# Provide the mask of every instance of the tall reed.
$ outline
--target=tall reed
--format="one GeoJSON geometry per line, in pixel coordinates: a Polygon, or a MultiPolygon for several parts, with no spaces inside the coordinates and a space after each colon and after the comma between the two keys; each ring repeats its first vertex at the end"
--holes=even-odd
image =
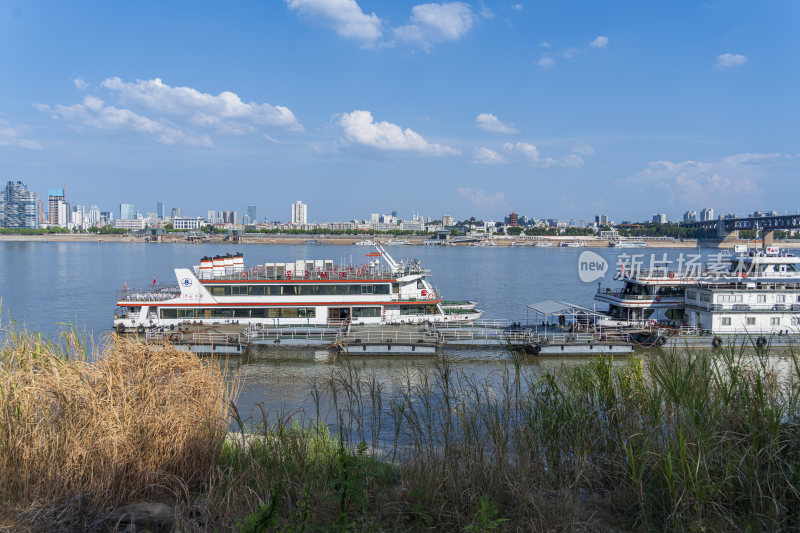
{"type": "Polygon", "coordinates": [[[158,348],[114,336],[91,362],[84,344],[72,331],[53,341],[38,335],[11,330],[0,352],[0,480],[0,505],[20,509],[33,505],[57,510],[60,506],[81,508],[83,513],[112,509],[118,504],[141,499],[182,500],[188,492],[206,489],[211,470],[217,465],[228,425],[227,408],[231,391],[217,365],[205,363],[192,354],[169,347],[158,348]]]}

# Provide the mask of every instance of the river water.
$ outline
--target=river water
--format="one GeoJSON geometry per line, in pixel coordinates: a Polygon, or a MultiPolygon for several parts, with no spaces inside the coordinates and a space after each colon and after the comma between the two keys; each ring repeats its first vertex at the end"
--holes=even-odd
{"type": "MultiPolygon", "coordinates": [[[[242,251],[246,264],[293,261],[299,259],[331,259],[338,263],[363,264],[371,247],[328,245],[205,245],[128,243],[0,242],[0,294],[5,328],[12,317],[19,325],[54,336],[68,324],[98,340],[111,328],[117,292],[124,287],[147,287],[155,279],[160,283],[176,284],[173,268],[198,264],[201,256],[242,251]]],[[[581,283],[578,274],[578,260],[583,248],[396,246],[388,249],[395,259],[419,259],[433,274],[430,279],[446,299],[476,299],[486,318],[526,322],[526,305],[546,299],[557,299],[592,308],[597,282],[581,283]]],[[[317,407],[310,393],[312,382],[323,382],[342,369],[342,363],[333,361],[325,350],[262,348],[246,357],[235,357],[223,362],[239,385],[239,410],[246,420],[263,407],[273,420],[279,413],[304,411],[312,416],[317,407]]],[[[374,376],[388,390],[411,374],[431,368],[436,357],[352,357],[349,364],[364,375],[374,376]]],[[[450,352],[460,371],[478,378],[494,376],[505,354],[502,350],[462,350],[450,352]]],[[[641,253],[673,256],[698,250],[654,249],[640,250],[592,249],[608,261],[610,268],[603,283],[607,284],[619,253],[641,253]]],[[[531,358],[524,362],[524,371],[531,377],[563,363],[560,358],[531,358]]],[[[582,364],[586,358],[571,358],[567,364],[582,364]]]]}

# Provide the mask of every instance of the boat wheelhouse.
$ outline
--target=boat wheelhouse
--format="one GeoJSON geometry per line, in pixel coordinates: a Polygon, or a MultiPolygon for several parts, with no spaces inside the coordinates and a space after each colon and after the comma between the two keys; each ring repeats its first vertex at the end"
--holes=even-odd
{"type": "Polygon", "coordinates": [[[213,324],[233,323],[246,325],[257,324],[272,326],[325,326],[345,324],[457,323],[468,324],[480,317],[483,311],[461,306],[444,305],[438,291],[427,279],[430,274],[417,260],[407,263],[394,261],[380,244],[375,244],[376,251],[368,254],[369,263],[359,266],[335,265],[332,260],[300,260],[289,263],[265,263],[246,268],[241,254],[203,258],[197,267],[174,269],[179,286],[162,288],[155,287],[142,291],[126,289],[118,298],[114,327],[119,332],[139,330],[150,327],[169,327],[186,323],[213,324]]]}

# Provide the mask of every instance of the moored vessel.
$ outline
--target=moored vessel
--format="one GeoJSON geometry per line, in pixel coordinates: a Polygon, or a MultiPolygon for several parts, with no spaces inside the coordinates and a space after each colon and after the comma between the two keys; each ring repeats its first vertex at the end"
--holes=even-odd
{"type": "Polygon", "coordinates": [[[438,291],[428,280],[430,273],[416,260],[407,263],[394,260],[380,244],[375,244],[376,251],[367,255],[369,262],[361,266],[337,265],[331,260],[302,260],[286,263],[265,263],[245,268],[243,254],[201,258],[200,265],[191,268],[175,268],[178,286],[140,290],[125,289],[118,299],[114,327],[118,332],[141,331],[150,327],[172,327],[184,324],[259,324],[277,327],[286,326],[323,326],[348,324],[457,323],[470,324],[482,315],[479,309],[444,305],[438,291]]]}

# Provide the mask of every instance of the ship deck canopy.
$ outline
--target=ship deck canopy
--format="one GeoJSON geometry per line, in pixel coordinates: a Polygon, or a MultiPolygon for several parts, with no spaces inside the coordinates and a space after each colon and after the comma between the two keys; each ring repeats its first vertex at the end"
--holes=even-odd
{"type": "Polygon", "coordinates": [[[536,323],[542,322],[544,326],[549,325],[551,317],[558,317],[560,323],[571,322],[576,322],[578,317],[589,318],[606,316],[602,313],[577,305],[557,300],[550,299],[527,305],[527,321],[530,325],[530,312],[533,312],[536,323]]]}

